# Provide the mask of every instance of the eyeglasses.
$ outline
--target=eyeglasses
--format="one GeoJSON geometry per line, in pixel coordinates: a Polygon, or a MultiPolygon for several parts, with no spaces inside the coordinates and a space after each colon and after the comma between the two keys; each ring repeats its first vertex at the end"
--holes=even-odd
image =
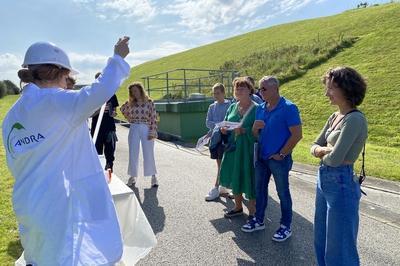
{"type": "Polygon", "coordinates": [[[267,88],[263,87],[261,87],[260,86],[259,91],[263,91],[263,92],[267,91],[267,88]]]}

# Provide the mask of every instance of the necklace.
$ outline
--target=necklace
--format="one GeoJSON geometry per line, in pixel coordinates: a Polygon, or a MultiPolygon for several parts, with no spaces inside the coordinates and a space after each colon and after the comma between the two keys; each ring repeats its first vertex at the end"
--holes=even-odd
{"type": "Polygon", "coordinates": [[[238,105],[239,113],[242,117],[243,115],[246,111],[247,111],[251,104],[251,102],[243,106],[240,105],[240,102],[238,105]]]}

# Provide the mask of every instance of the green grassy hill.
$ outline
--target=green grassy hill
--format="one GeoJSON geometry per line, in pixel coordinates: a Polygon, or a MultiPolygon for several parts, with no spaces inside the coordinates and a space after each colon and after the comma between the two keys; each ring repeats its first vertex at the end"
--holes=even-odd
{"type": "MultiPolygon", "coordinates": [[[[22,252],[22,248],[19,241],[16,221],[12,206],[11,196],[14,180],[7,168],[5,154],[5,150],[2,141],[2,131],[0,126],[0,181],[1,186],[0,201],[1,201],[0,208],[0,265],[13,265],[15,260],[19,257],[22,252]]],[[[2,124],[5,115],[12,105],[18,98],[18,95],[9,95],[0,99],[0,125],[2,124]]]]}
{"type": "MultiPolygon", "coordinates": [[[[369,137],[366,154],[367,174],[395,180],[400,180],[400,105],[400,4],[388,4],[384,5],[348,11],[338,15],[276,26],[242,35],[146,63],[132,69],[131,77],[118,92],[120,103],[127,99],[126,85],[133,80],[139,80],[141,76],[157,73],[176,68],[219,68],[227,62],[244,60],[256,52],[261,53],[265,51],[280,49],[281,47],[306,46],[318,39],[323,41],[337,39],[340,35],[357,39],[352,45],[308,68],[303,68],[302,74],[281,86],[282,94],[296,103],[300,107],[304,128],[304,138],[295,149],[294,156],[296,161],[307,163],[318,163],[309,154],[309,146],[322,127],[329,114],[334,110],[325,98],[320,78],[329,67],[341,65],[348,65],[357,69],[367,78],[369,86],[367,96],[361,108],[366,113],[369,123],[369,137]]],[[[11,265],[21,253],[15,219],[11,205],[11,193],[13,182],[11,175],[6,167],[4,146],[0,143],[0,184],[2,184],[0,215],[1,224],[0,231],[0,265],[11,265]]],[[[18,97],[17,95],[10,95],[0,99],[0,125],[5,114],[18,97]]],[[[250,68],[238,69],[244,71],[258,79],[264,74],[270,74],[271,69],[265,69],[261,74],[248,72],[250,68]]]]}
{"type": "MultiPolygon", "coordinates": [[[[326,60],[314,65],[309,69],[304,69],[304,74],[295,79],[287,82],[281,88],[282,94],[296,103],[300,108],[304,126],[304,138],[295,151],[295,160],[307,163],[318,163],[309,155],[308,148],[329,115],[334,109],[324,97],[324,89],[321,84],[320,78],[328,68],[340,65],[347,65],[355,68],[361,72],[367,79],[369,87],[365,101],[360,107],[367,115],[369,123],[369,136],[366,155],[367,174],[396,180],[400,180],[400,170],[397,169],[400,164],[400,51],[400,4],[395,3],[347,11],[338,15],[280,25],[256,31],[193,49],[180,53],[142,64],[132,69],[131,77],[126,81],[124,85],[143,76],[176,68],[206,68],[219,69],[225,62],[233,60],[242,61],[255,52],[259,52],[298,45],[307,45],[318,40],[338,39],[340,35],[358,39],[355,43],[326,60]]],[[[121,102],[128,97],[125,88],[117,92],[121,102]]],[[[250,73],[245,69],[237,69],[258,79],[262,76],[258,73],[250,73]]],[[[270,74],[269,69],[264,69],[263,74],[270,74]]]]}

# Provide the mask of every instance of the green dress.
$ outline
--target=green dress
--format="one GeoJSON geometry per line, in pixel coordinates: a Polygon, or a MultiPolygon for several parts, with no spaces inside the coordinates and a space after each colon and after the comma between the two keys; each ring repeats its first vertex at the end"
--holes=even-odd
{"type": "MultiPolygon", "coordinates": [[[[245,128],[245,133],[237,136],[233,131],[228,135],[229,140],[235,142],[236,148],[232,151],[225,151],[223,156],[220,173],[220,184],[225,187],[231,188],[234,195],[238,195],[245,193],[248,199],[255,199],[255,176],[253,162],[253,155],[255,139],[252,134],[252,128],[255,118],[255,113],[257,105],[255,104],[245,118],[241,127],[245,128]]],[[[228,108],[225,118],[226,121],[239,122],[243,119],[239,112],[237,102],[228,108]]]]}

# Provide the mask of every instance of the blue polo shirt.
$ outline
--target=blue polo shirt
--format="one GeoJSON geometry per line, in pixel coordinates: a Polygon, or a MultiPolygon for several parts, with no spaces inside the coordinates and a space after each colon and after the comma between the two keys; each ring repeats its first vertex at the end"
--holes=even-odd
{"type": "Polygon", "coordinates": [[[268,111],[266,103],[259,105],[256,110],[256,120],[262,120],[265,122],[265,126],[260,132],[260,140],[259,138],[261,157],[264,159],[268,159],[272,155],[280,152],[280,151],[290,137],[291,135],[289,127],[301,125],[301,121],[299,111],[296,105],[291,102],[283,97],[281,97],[279,102],[277,106],[272,110],[268,111]]]}

